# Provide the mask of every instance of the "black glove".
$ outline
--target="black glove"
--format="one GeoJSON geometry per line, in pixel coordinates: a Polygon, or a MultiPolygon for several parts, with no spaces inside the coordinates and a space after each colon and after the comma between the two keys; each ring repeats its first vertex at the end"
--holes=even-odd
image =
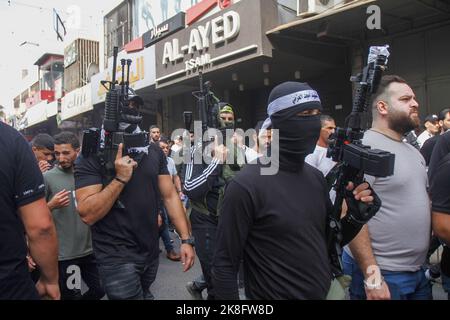
{"type": "Polygon", "coordinates": [[[346,216],[342,219],[355,227],[361,227],[369,221],[377,212],[381,206],[382,203],[380,199],[369,184],[369,188],[371,191],[371,195],[374,199],[373,198],[372,204],[368,204],[359,200],[356,200],[352,191],[346,190],[345,194],[345,198],[348,208],[346,216]]]}

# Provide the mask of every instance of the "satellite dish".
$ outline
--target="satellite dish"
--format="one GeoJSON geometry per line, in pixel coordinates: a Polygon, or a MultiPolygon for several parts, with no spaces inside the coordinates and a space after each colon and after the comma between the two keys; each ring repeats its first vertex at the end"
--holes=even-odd
{"type": "Polygon", "coordinates": [[[87,70],[86,74],[87,82],[91,82],[91,77],[96,74],[99,73],[99,67],[97,63],[93,62],[91,62],[88,67],[87,70]]]}

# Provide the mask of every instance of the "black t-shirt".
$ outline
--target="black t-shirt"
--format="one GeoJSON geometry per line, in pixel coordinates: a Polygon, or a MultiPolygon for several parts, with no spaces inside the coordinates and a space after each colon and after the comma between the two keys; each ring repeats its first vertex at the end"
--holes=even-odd
{"type": "Polygon", "coordinates": [[[326,229],[327,213],[331,208],[325,180],[321,172],[307,164],[298,172],[279,171],[276,175],[260,175],[261,164],[252,164],[246,166],[227,186],[216,239],[216,249],[213,266],[214,295],[219,299],[238,299],[236,276],[242,256],[244,260],[245,293],[249,299],[324,299],[330,286],[331,274],[326,241],[326,229]]]}
{"type": "Polygon", "coordinates": [[[450,153],[450,131],[448,131],[439,136],[434,145],[430,159],[428,171],[428,175],[430,182],[435,174],[441,174],[437,168],[442,164],[442,159],[450,153]]]}
{"type": "Polygon", "coordinates": [[[1,154],[0,159],[0,281],[7,279],[11,279],[18,276],[27,276],[26,260],[27,248],[24,233],[25,231],[21,220],[17,212],[17,208],[31,203],[45,196],[45,188],[42,175],[38,167],[36,159],[29,145],[22,135],[10,126],[0,122],[0,150],[1,154]]]}
{"type": "Polygon", "coordinates": [[[433,179],[430,180],[430,191],[432,203],[432,210],[438,212],[450,214],[450,154],[448,154],[444,157],[443,157],[435,169],[436,174],[433,175],[433,179]]]}
{"type": "MultiPolygon", "coordinates": [[[[168,175],[167,160],[161,149],[155,144],[150,144],[148,151],[143,157],[134,171],[131,179],[124,188],[119,197],[125,208],[121,209],[115,206],[100,220],[91,227],[95,257],[100,263],[147,262],[156,258],[159,253],[159,238],[157,220],[158,204],[160,197],[158,185],[158,175],[168,175]]],[[[106,184],[104,175],[98,159],[94,155],[87,158],[80,155],[75,164],[75,188],[79,189],[91,185],[106,184]]]]}
{"type": "Polygon", "coordinates": [[[426,140],[420,150],[420,152],[424,158],[426,162],[426,165],[429,166],[430,164],[431,157],[433,150],[434,147],[440,135],[436,135],[426,140]]]}

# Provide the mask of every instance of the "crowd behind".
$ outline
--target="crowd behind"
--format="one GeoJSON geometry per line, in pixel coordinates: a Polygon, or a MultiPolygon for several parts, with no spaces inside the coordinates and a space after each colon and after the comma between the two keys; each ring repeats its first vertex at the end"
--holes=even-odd
{"type": "MultiPolygon", "coordinates": [[[[183,136],[162,135],[157,124],[145,129],[149,131],[149,150],[134,157],[120,146],[115,163],[116,174],[112,180],[106,180],[98,161],[80,155],[80,137],[66,130],[53,136],[44,133],[38,134],[28,144],[4,124],[0,125],[0,146],[5,157],[2,164],[5,186],[14,190],[2,195],[14,214],[0,221],[22,232],[26,246],[22,247],[19,235],[1,231],[11,247],[2,248],[0,262],[0,299],[37,299],[41,297],[70,300],[89,299],[155,299],[150,289],[158,271],[161,237],[167,259],[182,263],[183,272],[189,270],[197,256],[203,274],[194,275],[185,287],[194,299],[237,299],[239,287],[244,286],[247,299],[344,299],[346,287],[352,299],[432,299],[432,284],[439,281],[450,297],[450,251],[445,243],[449,241],[449,217],[448,185],[441,181],[447,179],[450,148],[450,109],[446,108],[419,121],[419,107],[412,90],[401,77],[386,76],[372,102],[372,126],[364,135],[363,143],[395,154],[394,175],[383,178],[366,176],[367,185],[354,186],[355,200],[370,203],[375,192],[382,202],[378,211],[351,242],[344,246],[342,256],[343,274],[329,268],[325,242],[326,225],[321,222],[337,194],[324,182],[337,164],[326,154],[337,125],[331,116],[322,114],[320,100],[297,101],[295,105],[282,105],[290,95],[313,89],[305,84],[285,83],[273,89],[268,104],[269,122],[259,121],[250,142],[236,133],[229,143],[212,145],[210,163],[177,163],[171,158],[183,156],[183,136]],[[275,176],[259,177],[251,166],[260,168],[259,159],[270,156],[273,130],[279,130],[280,170],[275,176]],[[230,147],[241,160],[231,164],[226,161],[230,147]],[[438,248],[441,253],[437,262],[431,264],[430,259],[438,248]],[[81,280],[87,284],[87,291],[81,292],[81,280]],[[175,236],[181,238],[181,246],[176,246],[175,236]],[[27,273],[33,284],[24,275],[25,260],[27,273]]],[[[235,128],[235,111],[229,103],[220,102],[219,107],[220,129],[235,128]]],[[[191,131],[189,158],[202,151],[202,145],[191,131]]]]}

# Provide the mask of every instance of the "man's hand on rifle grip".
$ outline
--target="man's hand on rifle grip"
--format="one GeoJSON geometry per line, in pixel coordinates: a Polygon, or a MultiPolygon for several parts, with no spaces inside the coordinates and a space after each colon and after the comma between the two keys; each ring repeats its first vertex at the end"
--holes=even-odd
{"type": "Polygon", "coordinates": [[[119,144],[119,145],[115,161],[115,165],[116,177],[125,182],[127,182],[131,179],[133,172],[133,170],[137,167],[138,163],[128,156],[126,156],[122,157],[123,153],[123,143],[119,144]]]}
{"type": "Polygon", "coordinates": [[[360,223],[367,223],[375,214],[379,209],[381,205],[381,201],[379,198],[367,182],[363,182],[354,189],[354,183],[350,182],[347,186],[346,202],[348,207],[348,215],[349,213],[360,223]]]}

